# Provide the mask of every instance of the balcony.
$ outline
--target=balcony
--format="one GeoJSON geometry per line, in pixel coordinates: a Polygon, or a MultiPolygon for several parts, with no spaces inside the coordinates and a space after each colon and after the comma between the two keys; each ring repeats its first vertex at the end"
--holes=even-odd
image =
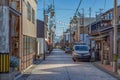
{"type": "Polygon", "coordinates": [[[101,21],[97,21],[91,24],[91,33],[93,34],[97,34],[102,31],[109,29],[112,27],[112,20],[99,20],[101,21]]]}

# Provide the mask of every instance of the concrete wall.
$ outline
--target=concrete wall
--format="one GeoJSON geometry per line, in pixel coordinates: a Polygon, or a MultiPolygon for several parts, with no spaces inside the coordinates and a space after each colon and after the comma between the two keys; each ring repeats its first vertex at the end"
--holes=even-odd
{"type": "MultiPolygon", "coordinates": [[[[36,37],[36,2],[33,0],[24,0],[22,4],[22,12],[23,10],[22,15],[22,25],[23,35],[31,36],[32,37],[36,37]],[[28,20],[27,15],[27,5],[28,1],[31,6],[31,9],[32,7],[35,11],[35,22],[33,25],[32,20],[32,14],[31,17],[31,21],[28,20]]],[[[32,9],[31,10],[32,12],[32,9]]]]}
{"type": "Polygon", "coordinates": [[[9,47],[10,49],[9,40],[9,8],[7,6],[1,7],[0,5],[0,53],[9,53],[10,52],[9,49],[10,51],[9,47]]]}

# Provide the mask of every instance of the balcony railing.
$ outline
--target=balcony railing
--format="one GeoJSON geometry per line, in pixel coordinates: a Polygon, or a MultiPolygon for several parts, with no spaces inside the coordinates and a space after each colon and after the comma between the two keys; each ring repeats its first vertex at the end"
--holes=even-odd
{"type": "Polygon", "coordinates": [[[105,30],[111,27],[112,27],[112,20],[103,20],[96,22],[91,25],[91,33],[99,32],[103,30],[105,30]]]}

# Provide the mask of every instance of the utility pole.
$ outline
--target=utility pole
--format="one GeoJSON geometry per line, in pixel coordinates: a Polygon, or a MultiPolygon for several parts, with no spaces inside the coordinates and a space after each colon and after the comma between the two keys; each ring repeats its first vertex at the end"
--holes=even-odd
{"type": "MultiPolygon", "coordinates": [[[[91,19],[91,11],[92,11],[90,6],[89,11],[89,19],[91,19]]],[[[89,22],[89,33],[91,33],[91,24],[90,26],[91,22],[89,22]]]]}
{"type": "MultiPolygon", "coordinates": [[[[90,6],[89,11],[89,19],[91,19],[91,11],[92,11],[90,6]]],[[[90,26],[91,22],[89,20],[89,33],[91,33],[91,24],[90,26]]]]}
{"type": "Polygon", "coordinates": [[[100,8],[99,11],[100,15],[102,13],[103,9],[100,8]]]}
{"type": "Polygon", "coordinates": [[[77,17],[78,23],[78,28],[77,26],[78,30],[78,42],[80,42],[80,17],[81,15],[78,11],[78,19],[77,17]]]}
{"type": "Polygon", "coordinates": [[[72,41],[71,38],[72,40],[71,35],[71,30],[72,22],[70,22],[70,45],[72,41]]]}
{"type": "Polygon", "coordinates": [[[50,8],[50,26],[49,24],[50,28],[51,38],[50,37],[51,47],[53,47],[54,41],[53,42],[54,38],[54,34],[55,24],[54,25],[55,19],[55,9],[54,11],[55,7],[54,4],[54,0],[52,0],[52,2],[50,8]]]}
{"type": "Polygon", "coordinates": [[[117,73],[117,61],[118,57],[117,50],[117,0],[114,0],[114,17],[113,22],[114,36],[114,46],[113,44],[114,49],[113,54],[114,54],[113,61],[113,72],[117,73]]]}
{"type": "MultiPolygon", "coordinates": [[[[89,19],[91,19],[91,11],[92,11],[90,6],[89,11],[89,19]]],[[[89,22],[89,33],[91,33],[91,22],[89,22]]],[[[92,43],[90,39],[89,41],[90,47],[91,50],[91,43],[92,43]]]]}
{"type": "Polygon", "coordinates": [[[83,32],[83,42],[84,40],[84,35],[85,31],[84,22],[84,8],[82,8],[82,14],[83,12],[82,20],[83,32]]]}
{"type": "Polygon", "coordinates": [[[45,43],[45,39],[46,35],[45,37],[46,33],[45,34],[46,30],[46,26],[45,13],[45,0],[44,0],[44,4],[43,2],[44,7],[43,11],[44,19],[44,47],[43,45],[44,49],[43,53],[44,51],[43,60],[45,60],[46,53],[45,50],[46,49],[45,46],[46,48],[45,43]]]}
{"type": "Polygon", "coordinates": [[[91,12],[92,10],[90,6],[89,11],[89,18],[91,18],[91,12]]]}

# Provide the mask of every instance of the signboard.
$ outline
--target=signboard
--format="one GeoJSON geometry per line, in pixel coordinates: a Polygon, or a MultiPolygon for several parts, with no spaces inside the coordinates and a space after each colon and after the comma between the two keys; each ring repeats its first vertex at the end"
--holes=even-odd
{"type": "Polygon", "coordinates": [[[9,11],[8,7],[4,7],[0,6],[0,53],[9,53],[9,11]]]}

